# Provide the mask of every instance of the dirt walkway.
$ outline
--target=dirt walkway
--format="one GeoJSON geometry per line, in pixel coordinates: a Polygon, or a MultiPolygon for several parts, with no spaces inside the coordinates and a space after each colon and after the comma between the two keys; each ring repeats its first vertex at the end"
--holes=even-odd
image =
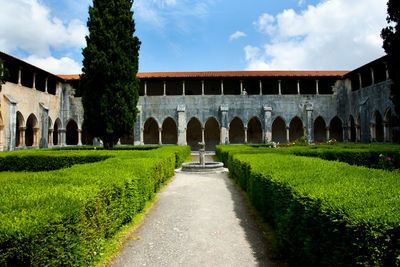
{"type": "Polygon", "coordinates": [[[214,174],[191,174],[177,173],[175,177],[165,189],[160,193],[156,202],[134,234],[136,241],[132,238],[113,262],[112,266],[274,266],[266,256],[267,246],[261,232],[247,206],[242,196],[237,190],[228,177],[226,173],[214,174]]]}

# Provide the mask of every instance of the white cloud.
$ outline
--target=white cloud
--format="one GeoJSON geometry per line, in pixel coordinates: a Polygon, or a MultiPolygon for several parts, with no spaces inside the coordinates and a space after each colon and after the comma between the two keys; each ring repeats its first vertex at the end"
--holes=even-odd
{"type": "Polygon", "coordinates": [[[257,29],[269,37],[269,41],[260,47],[248,46],[244,49],[248,69],[326,69],[351,69],[359,66],[384,54],[380,34],[381,29],[386,25],[386,2],[381,0],[326,0],[315,6],[310,6],[298,14],[292,9],[285,10],[274,17],[268,14],[263,14],[254,24],[257,29]]]}
{"type": "Polygon", "coordinates": [[[306,0],[299,0],[298,2],[298,6],[303,6],[306,2],[306,0]]]}
{"type": "Polygon", "coordinates": [[[0,0],[0,49],[6,52],[9,52],[21,49],[28,53],[46,57],[50,56],[50,52],[51,48],[59,49],[60,48],[79,48],[85,46],[85,36],[88,32],[86,26],[80,20],[72,20],[68,22],[64,22],[56,17],[51,16],[50,9],[37,0],[15,0],[11,1],[5,0],[0,0]]]}
{"type": "Polygon", "coordinates": [[[59,59],[49,56],[51,57],[41,57],[34,55],[32,55],[27,58],[23,59],[25,61],[33,65],[43,69],[51,73],[56,74],[62,74],[66,75],[71,74],[80,74],[82,68],[80,64],[72,59],[68,57],[63,57],[59,59]]]}
{"type": "Polygon", "coordinates": [[[246,37],[248,35],[245,33],[240,31],[236,31],[235,33],[230,36],[229,40],[231,41],[242,37],[246,37]]]}

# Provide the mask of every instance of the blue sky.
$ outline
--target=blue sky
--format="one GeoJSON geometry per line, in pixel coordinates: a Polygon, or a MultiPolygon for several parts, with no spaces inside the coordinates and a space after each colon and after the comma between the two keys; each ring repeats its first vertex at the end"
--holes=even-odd
{"type": "MultiPolygon", "coordinates": [[[[383,55],[382,42],[379,35],[381,28],[386,25],[386,0],[286,0],[276,1],[254,0],[244,1],[232,0],[136,0],[133,9],[135,13],[136,33],[142,43],[140,53],[139,72],[178,71],[249,70],[330,70],[352,69],[383,55]]],[[[82,59],[81,50],[85,45],[84,37],[87,33],[86,24],[90,0],[0,0],[0,51],[8,53],[57,74],[71,74],[80,72],[82,59]]]]}

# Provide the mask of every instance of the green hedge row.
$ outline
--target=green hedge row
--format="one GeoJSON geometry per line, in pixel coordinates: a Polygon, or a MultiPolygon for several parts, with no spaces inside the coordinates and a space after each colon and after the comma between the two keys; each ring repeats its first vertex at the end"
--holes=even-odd
{"type": "MultiPolygon", "coordinates": [[[[182,162],[190,151],[189,147],[162,147],[156,150],[142,151],[63,151],[63,153],[83,153],[87,156],[103,157],[108,159],[99,162],[77,165],[61,170],[42,172],[20,172],[16,173],[0,172],[0,266],[91,266],[101,257],[105,242],[117,232],[120,227],[131,221],[134,216],[141,212],[148,200],[153,198],[158,189],[168,178],[172,176],[178,159],[182,162]]],[[[35,151],[37,155],[43,154],[60,153],[56,151],[35,151]]]]}
{"type": "Polygon", "coordinates": [[[305,266],[352,266],[356,265],[371,266],[400,266],[400,180],[397,173],[354,166],[339,162],[328,161],[316,158],[311,158],[273,153],[249,154],[231,153],[224,151],[225,147],[219,147],[218,153],[229,167],[231,175],[246,192],[250,200],[264,219],[272,225],[276,232],[280,249],[293,264],[305,266]]]}
{"type": "Polygon", "coordinates": [[[348,164],[380,169],[387,169],[391,170],[396,169],[400,169],[400,146],[396,145],[384,145],[352,144],[341,144],[337,145],[316,145],[304,146],[284,147],[272,148],[268,145],[251,145],[247,146],[241,145],[235,145],[224,147],[223,151],[217,148],[216,153],[220,159],[225,159],[229,153],[231,154],[238,153],[255,154],[264,153],[269,153],[292,154],[300,156],[317,157],[328,160],[335,160],[348,163],[348,164]]]}

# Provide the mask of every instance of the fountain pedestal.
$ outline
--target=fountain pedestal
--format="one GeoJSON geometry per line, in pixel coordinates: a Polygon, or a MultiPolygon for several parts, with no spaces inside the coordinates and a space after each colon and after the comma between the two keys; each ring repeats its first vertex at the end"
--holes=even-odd
{"type": "Polygon", "coordinates": [[[200,149],[199,150],[199,162],[184,163],[183,162],[181,171],[184,172],[204,172],[208,173],[217,172],[223,172],[228,170],[224,168],[224,164],[221,162],[205,162],[205,143],[201,142],[199,144],[200,149]]]}

